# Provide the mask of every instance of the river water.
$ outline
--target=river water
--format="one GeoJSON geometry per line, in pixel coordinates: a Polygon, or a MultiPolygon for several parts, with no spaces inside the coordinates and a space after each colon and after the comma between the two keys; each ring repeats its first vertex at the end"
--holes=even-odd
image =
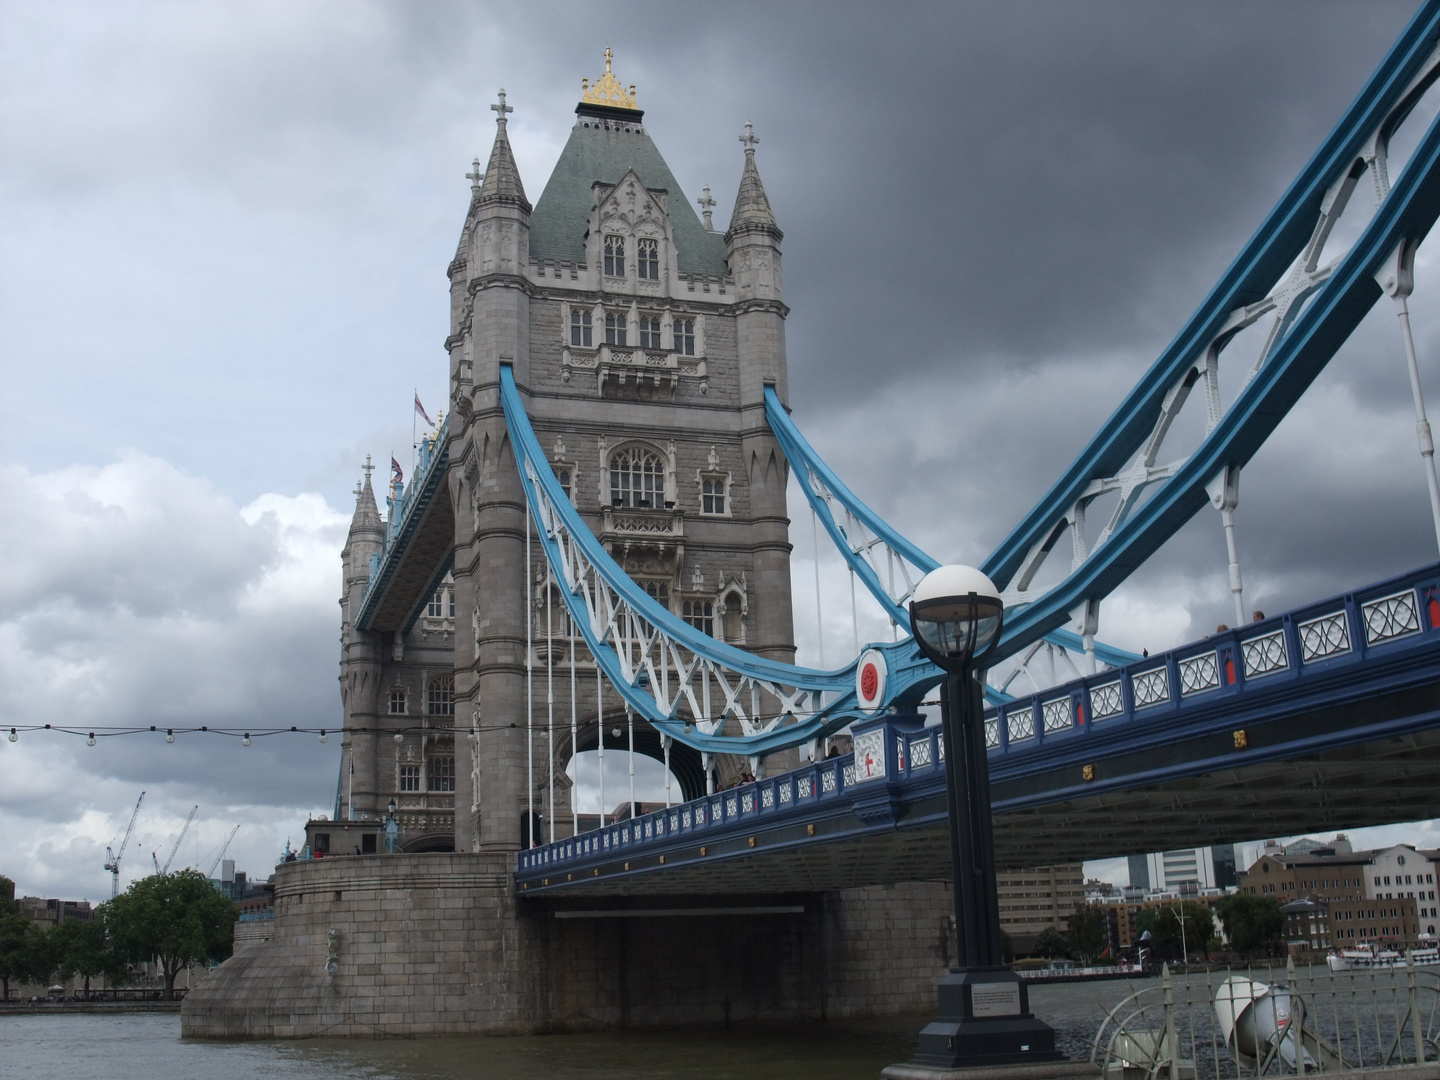
{"type": "MultiPolygon", "coordinates": [[[[369,1080],[696,1080],[851,1080],[876,1080],[882,1067],[908,1059],[925,1016],[763,1028],[744,1026],[651,1032],[618,1031],[525,1037],[432,1038],[408,1040],[318,1040],[259,1042],[218,1042],[181,1039],[178,1013],[0,1015],[0,1080],[311,1080],[362,1078],[369,1080]]],[[[1032,986],[1030,993],[1033,1012],[1057,1029],[1059,1046],[1069,1057],[1085,1060],[1104,1011],[1153,980],[1112,980],[1032,986]]]]}

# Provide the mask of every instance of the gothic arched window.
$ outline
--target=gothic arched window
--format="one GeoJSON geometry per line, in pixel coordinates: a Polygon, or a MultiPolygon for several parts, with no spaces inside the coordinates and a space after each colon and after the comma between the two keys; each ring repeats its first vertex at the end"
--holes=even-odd
{"type": "Polygon", "coordinates": [[[631,508],[658,508],[663,505],[665,481],[664,465],[657,453],[643,447],[628,447],[615,452],[609,459],[611,502],[613,506],[631,508]]]}
{"type": "Polygon", "coordinates": [[[604,238],[604,273],[609,276],[625,277],[625,237],[611,235],[604,238]]]}
{"type": "Polygon", "coordinates": [[[427,703],[427,714],[433,716],[454,716],[454,680],[452,675],[447,674],[434,678],[428,686],[427,703]]]}
{"type": "Polygon", "coordinates": [[[637,241],[637,269],[638,277],[642,279],[659,280],[658,247],[658,241],[654,239],[647,239],[643,238],[637,241]]]}

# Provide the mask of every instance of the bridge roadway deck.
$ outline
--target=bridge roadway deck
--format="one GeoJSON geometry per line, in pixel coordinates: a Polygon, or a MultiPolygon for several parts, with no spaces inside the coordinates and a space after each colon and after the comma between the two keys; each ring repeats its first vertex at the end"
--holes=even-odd
{"type": "MultiPolygon", "coordinates": [[[[1344,829],[1440,816],[1440,565],[1431,567],[1008,704],[986,714],[999,866],[1016,868],[1319,830],[1344,829]]],[[[917,716],[901,715],[854,725],[857,746],[872,749],[858,773],[851,754],[520,853],[515,882],[521,896],[592,896],[777,893],[949,878],[943,795],[943,740],[917,716]]]]}

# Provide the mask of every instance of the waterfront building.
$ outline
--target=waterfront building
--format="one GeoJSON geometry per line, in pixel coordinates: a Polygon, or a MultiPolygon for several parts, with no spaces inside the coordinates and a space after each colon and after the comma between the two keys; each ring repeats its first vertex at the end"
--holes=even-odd
{"type": "Polygon", "coordinates": [[[1396,899],[1379,903],[1369,898],[1331,899],[1306,897],[1283,905],[1281,910],[1285,917],[1284,938],[1291,951],[1306,952],[1351,947],[1367,943],[1399,949],[1411,948],[1421,943],[1422,936],[1433,940],[1434,929],[1424,930],[1418,915],[1418,905],[1413,898],[1396,899]]]}
{"type": "MultiPolygon", "coordinates": [[[[1346,931],[1367,930],[1370,937],[1386,938],[1385,926],[1398,936],[1413,919],[1416,933],[1435,935],[1440,924],[1440,885],[1436,881],[1439,852],[1419,850],[1407,843],[1380,849],[1353,851],[1347,842],[1343,851],[1334,846],[1313,848],[1302,854],[1288,854],[1278,845],[1264,847],[1262,856],[1239,876],[1239,888],[1250,893],[1273,896],[1283,904],[1302,899],[1327,902],[1356,901],[1352,914],[1345,915],[1343,922],[1357,924],[1346,931]],[[1408,900],[1408,905],[1393,903],[1408,900]]],[[[1338,916],[1330,921],[1337,924],[1342,920],[1338,916]]]]}
{"type": "Polygon", "coordinates": [[[996,874],[1000,922],[1002,930],[1009,935],[1017,955],[1023,955],[1029,952],[1037,936],[1047,928],[1066,929],[1068,917],[1085,901],[1085,886],[1082,864],[1077,863],[1015,871],[1001,871],[996,874]]]}

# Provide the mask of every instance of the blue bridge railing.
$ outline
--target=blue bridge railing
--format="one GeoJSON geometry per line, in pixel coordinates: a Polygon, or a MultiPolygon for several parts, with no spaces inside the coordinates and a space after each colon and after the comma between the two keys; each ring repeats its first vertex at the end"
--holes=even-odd
{"type": "Polygon", "coordinates": [[[1372,652],[1393,649],[1400,642],[1435,629],[1440,622],[1440,566],[1432,566],[1241,627],[1233,628],[1164,653],[991,708],[986,712],[987,742],[993,757],[1074,737],[1087,727],[1104,728],[1128,724],[1149,725],[1173,717],[1195,704],[1210,706],[1260,690],[1301,693],[1313,677],[1365,661],[1372,652]]]}

